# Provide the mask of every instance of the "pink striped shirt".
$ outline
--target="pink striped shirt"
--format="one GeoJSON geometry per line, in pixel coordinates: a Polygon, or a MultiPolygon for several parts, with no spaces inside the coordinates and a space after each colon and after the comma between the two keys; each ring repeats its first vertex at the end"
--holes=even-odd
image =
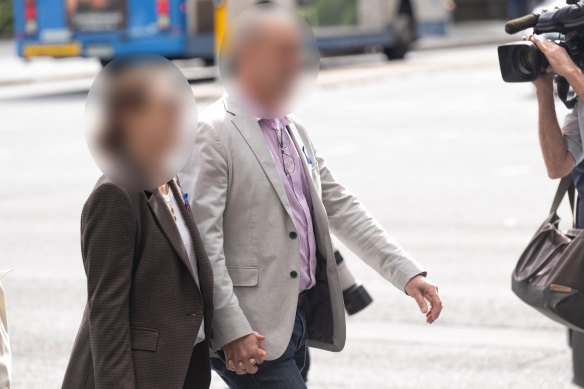
{"type": "Polygon", "coordinates": [[[315,285],[316,253],[316,244],[312,220],[312,202],[308,180],[305,173],[303,162],[287,129],[290,120],[285,116],[280,119],[280,128],[282,129],[283,145],[288,147],[284,151],[290,155],[283,158],[275,120],[261,119],[258,122],[276,163],[292,212],[300,250],[300,292],[310,289],[315,285]],[[287,164],[285,169],[283,163],[287,164]]]}

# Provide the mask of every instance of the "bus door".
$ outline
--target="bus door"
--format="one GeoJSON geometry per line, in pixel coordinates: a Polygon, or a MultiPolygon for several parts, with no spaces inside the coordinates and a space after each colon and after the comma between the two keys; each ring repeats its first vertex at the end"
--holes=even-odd
{"type": "Polygon", "coordinates": [[[215,25],[214,21],[215,15],[215,8],[221,5],[219,1],[215,0],[186,0],[186,25],[187,37],[186,50],[189,58],[200,58],[209,63],[213,62],[215,54],[215,41],[214,37],[215,29],[215,25]]]}

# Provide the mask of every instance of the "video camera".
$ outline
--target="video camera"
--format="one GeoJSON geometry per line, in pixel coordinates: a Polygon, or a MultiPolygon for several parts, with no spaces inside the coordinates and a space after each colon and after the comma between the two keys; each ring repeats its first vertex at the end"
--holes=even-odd
{"type": "Polygon", "coordinates": [[[344,258],[338,250],[335,250],[334,254],[337,265],[344,301],[345,308],[349,316],[357,313],[372,303],[372,298],[367,291],[361,282],[357,281],[349,270],[345,263],[344,258]]]}
{"type": "MultiPolygon", "coordinates": [[[[531,28],[535,34],[541,34],[547,39],[552,40],[564,48],[577,66],[584,69],[584,1],[567,0],[567,4],[562,7],[531,14],[509,21],[505,26],[505,31],[510,35],[531,28]]],[[[519,41],[499,46],[498,51],[501,74],[505,82],[527,82],[534,81],[547,70],[549,63],[544,55],[535,44],[529,41],[519,41]]],[[[564,104],[569,108],[574,108],[578,97],[570,93],[570,86],[564,78],[555,74],[558,95],[564,104]]]]}

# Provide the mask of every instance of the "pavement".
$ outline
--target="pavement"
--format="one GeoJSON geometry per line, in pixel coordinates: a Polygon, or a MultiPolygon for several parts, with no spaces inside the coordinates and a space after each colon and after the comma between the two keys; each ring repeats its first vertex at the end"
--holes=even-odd
{"type": "MultiPolygon", "coordinates": [[[[388,62],[376,54],[333,59],[321,72],[317,89],[297,111],[338,180],[352,190],[386,229],[428,269],[430,278],[439,284],[445,308],[441,319],[430,327],[413,301],[390,285],[340,243],[347,264],[374,297],[372,306],[347,320],[347,346],[340,354],[314,350],[308,389],[571,389],[571,355],[564,329],[521,302],[510,292],[510,275],[520,253],[547,214],[556,183],[547,178],[538,145],[534,91],[530,84],[504,84],[500,78],[495,42],[483,45],[413,51],[406,60],[388,62]]],[[[79,216],[84,202],[100,174],[86,149],[83,128],[83,107],[88,85],[83,79],[61,79],[0,86],[0,268],[12,267],[16,269],[4,281],[8,302],[10,336],[14,354],[14,389],[56,388],[60,385],[86,300],[85,279],[79,248],[79,216]]],[[[200,111],[206,108],[221,90],[214,82],[192,83],[200,111]]],[[[212,389],[225,389],[225,385],[214,375],[212,389]]],[[[559,116],[567,111],[558,106],[559,116]]]]}

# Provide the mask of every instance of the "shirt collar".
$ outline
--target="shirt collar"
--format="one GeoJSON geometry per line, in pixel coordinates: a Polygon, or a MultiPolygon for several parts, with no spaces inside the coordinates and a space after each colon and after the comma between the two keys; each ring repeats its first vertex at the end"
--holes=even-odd
{"type": "MultiPolygon", "coordinates": [[[[277,130],[275,119],[267,119],[256,117],[257,122],[262,122],[269,125],[269,126],[275,130],[277,130]]],[[[291,121],[289,117],[285,115],[284,116],[277,118],[280,122],[280,129],[284,128],[289,125],[291,121]]]]}

